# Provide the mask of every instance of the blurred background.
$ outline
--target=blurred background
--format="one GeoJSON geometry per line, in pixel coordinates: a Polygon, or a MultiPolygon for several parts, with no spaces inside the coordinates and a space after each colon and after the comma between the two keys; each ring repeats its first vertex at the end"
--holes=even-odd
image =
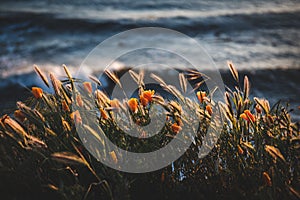
{"type": "MultiPolygon", "coordinates": [[[[264,97],[269,99],[273,103],[279,100],[290,103],[295,119],[299,120],[300,113],[298,109],[300,105],[300,4],[300,0],[289,0],[285,1],[277,0],[212,0],[208,1],[200,0],[92,0],[88,1],[70,0],[54,0],[42,1],[38,0],[6,1],[1,0],[0,7],[0,110],[1,114],[12,111],[15,106],[15,101],[25,99],[31,93],[25,88],[34,85],[41,85],[37,76],[33,72],[33,64],[37,64],[42,70],[60,73],[62,64],[65,64],[75,71],[90,51],[102,41],[122,31],[134,28],[150,26],[170,28],[185,34],[197,40],[202,45],[221,71],[227,69],[226,60],[232,60],[239,71],[248,74],[252,83],[252,96],[264,97]]],[[[178,48],[187,48],[185,44],[171,37],[172,44],[178,45],[178,48]]],[[[223,72],[224,79],[228,79],[228,74],[223,72]]]]}

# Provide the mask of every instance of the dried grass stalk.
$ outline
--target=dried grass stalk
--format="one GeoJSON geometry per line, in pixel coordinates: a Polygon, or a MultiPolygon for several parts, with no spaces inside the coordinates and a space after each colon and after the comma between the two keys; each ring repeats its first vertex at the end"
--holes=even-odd
{"type": "Polygon", "coordinates": [[[285,158],[284,157],[278,148],[275,147],[270,145],[265,145],[265,150],[275,159],[279,158],[285,162],[285,158]]]}
{"type": "Polygon", "coordinates": [[[70,81],[71,79],[72,81],[72,76],[69,70],[65,64],[62,65],[66,74],[70,81]]]}
{"type": "Polygon", "coordinates": [[[97,85],[101,86],[102,85],[99,79],[96,77],[92,75],[89,75],[89,79],[96,83],[97,85]]]}
{"type": "Polygon", "coordinates": [[[185,76],[183,73],[179,73],[179,79],[181,88],[184,93],[186,93],[187,89],[187,84],[185,76]]]}
{"type": "Polygon", "coordinates": [[[140,70],[138,78],[138,85],[140,86],[144,86],[144,82],[142,81],[144,81],[144,77],[145,75],[144,70],[140,70]]]}
{"type": "Polygon", "coordinates": [[[247,76],[245,76],[244,79],[244,92],[243,90],[244,94],[244,100],[245,100],[249,97],[250,85],[249,80],[247,76]]]}
{"type": "Polygon", "coordinates": [[[50,78],[53,86],[54,92],[55,90],[56,95],[60,96],[61,93],[60,92],[61,83],[56,77],[53,73],[50,73],[50,78]]]}
{"type": "Polygon", "coordinates": [[[113,81],[121,87],[122,87],[119,79],[116,75],[117,74],[115,74],[112,72],[108,70],[105,70],[105,74],[113,81]]]}
{"type": "Polygon", "coordinates": [[[129,73],[133,80],[138,84],[139,84],[139,80],[138,82],[139,78],[139,75],[135,72],[133,70],[129,70],[129,73]]]}
{"type": "Polygon", "coordinates": [[[151,79],[152,78],[156,81],[162,86],[167,86],[167,85],[163,80],[163,79],[156,75],[152,73],[150,75],[151,79]]]}
{"type": "Polygon", "coordinates": [[[227,63],[231,73],[234,79],[238,82],[239,82],[239,77],[238,72],[234,66],[232,62],[233,61],[228,61],[227,63]]]}
{"type": "Polygon", "coordinates": [[[53,159],[60,162],[67,164],[81,164],[85,165],[84,159],[83,161],[82,158],[73,153],[69,152],[56,152],[51,155],[52,159],[53,159]]]}
{"type": "Polygon", "coordinates": [[[40,69],[37,65],[34,65],[35,72],[36,72],[48,88],[50,87],[49,82],[46,76],[40,69]]]}

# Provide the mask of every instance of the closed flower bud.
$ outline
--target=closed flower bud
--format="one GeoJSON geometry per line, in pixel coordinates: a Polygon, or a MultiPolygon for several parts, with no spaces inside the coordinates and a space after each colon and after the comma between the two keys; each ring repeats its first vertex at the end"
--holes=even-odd
{"type": "Polygon", "coordinates": [[[206,109],[210,116],[211,114],[212,116],[213,111],[211,105],[207,105],[206,108],[206,109]]]}
{"type": "Polygon", "coordinates": [[[32,87],[32,92],[35,98],[38,99],[42,98],[43,92],[43,90],[41,88],[37,87],[32,87]]]}
{"type": "Polygon", "coordinates": [[[106,111],[102,108],[100,108],[101,117],[105,120],[107,120],[109,117],[106,111]]]}
{"type": "Polygon", "coordinates": [[[242,118],[247,121],[249,122],[250,121],[254,123],[255,121],[255,117],[249,110],[245,110],[244,113],[243,112],[240,116],[240,118],[242,118]]]}
{"type": "Polygon", "coordinates": [[[197,93],[197,97],[200,103],[203,103],[204,101],[205,96],[206,98],[206,92],[204,91],[198,91],[197,93]]]}
{"type": "Polygon", "coordinates": [[[238,145],[237,148],[238,148],[238,152],[240,155],[244,154],[244,150],[242,149],[240,145],[238,145]]]}
{"type": "Polygon", "coordinates": [[[249,119],[250,120],[253,122],[255,122],[255,117],[249,110],[245,110],[244,112],[247,116],[249,119]]]}

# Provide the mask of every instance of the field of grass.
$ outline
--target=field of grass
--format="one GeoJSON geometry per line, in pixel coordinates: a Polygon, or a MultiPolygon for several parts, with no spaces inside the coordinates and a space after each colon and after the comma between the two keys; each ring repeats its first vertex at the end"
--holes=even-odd
{"type": "MultiPolygon", "coordinates": [[[[272,105],[265,99],[249,97],[250,85],[247,76],[241,78],[233,65],[229,63],[229,68],[232,74],[232,80],[237,86],[233,89],[226,88],[224,104],[213,100],[213,91],[201,90],[203,82],[194,83],[196,102],[183,95],[189,82],[205,75],[193,70],[188,70],[179,74],[180,89],[166,84],[159,76],[152,74],[152,78],[174,98],[170,100],[161,96],[157,91],[147,88],[143,81],[144,72],[128,71],[138,87],[138,96],[121,99],[110,99],[106,92],[96,89],[101,83],[92,76],[92,82],[84,82],[73,77],[65,65],[66,79],[58,80],[54,74],[46,75],[36,66],[35,70],[47,87],[53,88],[53,93],[46,93],[39,87],[32,87],[32,97],[23,102],[17,102],[18,109],[12,114],[2,116],[0,122],[0,195],[6,199],[158,199],[300,199],[300,125],[291,119],[288,107],[279,103],[272,105]],[[103,141],[104,134],[115,144],[126,151],[146,152],[163,147],[172,140],[181,139],[176,136],[185,128],[195,124],[199,124],[195,136],[183,135],[188,139],[193,141],[185,153],[170,165],[157,171],[139,174],[121,172],[107,167],[96,159],[94,155],[115,165],[125,162],[119,152],[111,151],[103,141]],[[145,139],[149,133],[137,129],[141,134],[138,138],[130,137],[119,127],[119,123],[128,128],[132,124],[145,125],[150,122],[150,109],[157,105],[163,109],[154,110],[154,115],[160,117],[165,116],[163,127],[159,133],[151,138],[145,139]],[[207,144],[202,141],[210,126],[211,130],[221,130],[211,140],[219,139],[208,155],[202,158],[198,155],[207,144]],[[88,144],[78,135],[78,131],[93,138],[94,143],[88,144]],[[197,118],[191,119],[185,109],[191,109],[197,118]],[[117,116],[123,116],[125,120],[117,122],[117,116]],[[93,149],[93,144],[98,144],[97,149],[93,149]]],[[[121,88],[121,82],[115,73],[106,70],[105,74],[121,88]]]]}

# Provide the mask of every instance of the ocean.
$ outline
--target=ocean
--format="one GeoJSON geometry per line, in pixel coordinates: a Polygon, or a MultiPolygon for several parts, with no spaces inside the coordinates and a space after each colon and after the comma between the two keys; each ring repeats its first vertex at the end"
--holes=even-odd
{"type": "MultiPolygon", "coordinates": [[[[0,107],[1,113],[12,110],[15,100],[24,98],[30,93],[25,88],[34,85],[42,85],[33,72],[33,64],[37,64],[42,69],[60,74],[62,70],[61,64],[69,66],[73,72],[77,70],[88,54],[100,43],[110,37],[127,30],[144,27],[160,27],[174,30],[184,34],[198,41],[214,62],[217,68],[222,71],[226,69],[227,60],[232,60],[238,70],[249,75],[252,85],[252,96],[265,97],[274,103],[281,99],[289,103],[294,110],[292,114],[298,121],[300,115],[298,108],[300,101],[300,0],[294,0],[283,1],[277,0],[248,0],[244,1],[234,0],[212,0],[208,1],[198,0],[95,0],[88,1],[70,0],[51,0],[45,1],[33,0],[5,1],[0,2],[0,107]]],[[[158,37],[156,42],[174,46],[178,49],[187,49],[193,56],[196,52],[188,48],[187,44],[171,36],[167,42],[158,37]]],[[[134,46],[140,42],[137,38],[129,42],[134,46]]],[[[165,62],[174,58],[166,56],[165,62]]],[[[91,70],[98,71],[103,65],[91,70]]]]}

